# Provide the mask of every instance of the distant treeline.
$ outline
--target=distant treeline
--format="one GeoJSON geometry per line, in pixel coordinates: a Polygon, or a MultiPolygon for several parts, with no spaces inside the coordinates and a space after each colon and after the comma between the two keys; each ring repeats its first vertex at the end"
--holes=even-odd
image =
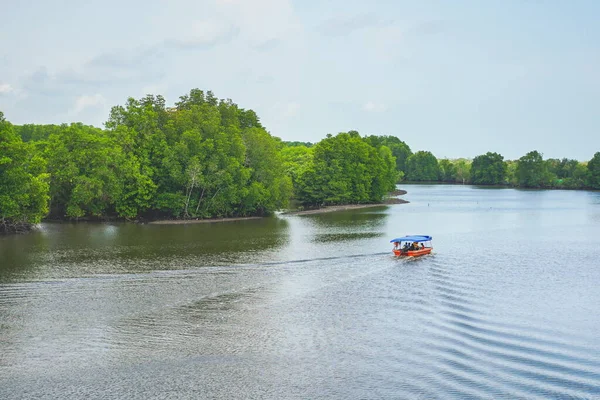
{"type": "Polygon", "coordinates": [[[428,151],[419,151],[407,157],[405,169],[401,171],[406,181],[417,182],[430,182],[463,183],[482,185],[503,185],[526,188],[569,189],[600,189],[600,152],[596,153],[590,161],[584,162],[568,158],[556,159],[551,158],[544,160],[542,154],[534,150],[529,152],[517,160],[504,160],[502,155],[492,152],[477,156],[473,160],[465,159],[450,160],[446,159],[438,159],[428,151]]]}
{"type": "Polygon", "coordinates": [[[273,136],[263,127],[254,111],[242,109],[230,100],[217,99],[212,92],[193,89],[168,108],[163,97],[150,95],[138,100],[129,97],[125,105],[113,107],[103,129],[77,123],[58,125],[12,125],[0,114],[0,232],[24,230],[45,218],[60,219],[91,219],[118,218],[130,220],[169,218],[178,219],[266,215],[287,207],[292,198],[305,207],[341,204],[378,203],[401,181],[449,182],[553,188],[600,188],[600,153],[587,163],[564,159],[543,160],[541,155],[535,150],[515,161],[506,161],[498,153],[487,153],[470,160],[438,160],[428,151],[412,152],[408,145],[395,136],[361,136],[356,130],[328,136],[318,143],[300,142],[285,142],[273,136]]]}

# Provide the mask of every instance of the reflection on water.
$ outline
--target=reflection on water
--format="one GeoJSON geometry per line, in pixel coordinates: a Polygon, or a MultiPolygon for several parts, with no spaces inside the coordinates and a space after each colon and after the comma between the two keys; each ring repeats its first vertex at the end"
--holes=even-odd
{"type": "Polygon", "coordinates": [[[321,214],[306,215],[301,217],[320,227],[345,229],[349,228],[353,230],[359,229],[360,230],[379,228],[383,226],[388,215],[386,212],[389,206],[377,207],[347,211],[330,212],[321,214]]]}
{"type": "Polygon", "coordinates": [[[293,216],[230,223],[163,226],[126,224],[44,224],[41,233],[0,238],[0,398],[192,398],[341,398],[501,399],[600,398],[600,319],[597,312],[600,301],[598,260],[600,256],[600,204],[597,193],[574,191],[527,191],[439,185],[406,185],[408,204],[319,215],[293,216]],[[414,259],[392,257],[389,239],[406,234],[432,234],[434,254],[414,259]],[[577,242],[577,252],[565,246],[565,239],[577,242]]]}
{"type": "Polygon", "coordinates": [[[317,242],[342,242],[346,241],[359,240],[369,238],[375,238],[384,236],[384,232],[364,232],[362,233],[343,233],[321,234],[316,234],[314,240],[317,242]]]}
{"type": "Polygon", "coordinates": [[[0,282],[16,279],[49,279],[84,276],[84,275],[138,272],[154,270],[179,269],[203,265],[228,264],[249,261],[255,253],[275,251],[287,242],[288,221],[277,218],[266,218],[261,220],[246,220],[223,223],[172,225],[144,225],[121,223],[104,224],[96,223],[60,224],[52,223],[42,224],[40,231],[23,236],[0,238],[0,254],[6,261],[0,269],[0,282]]]}

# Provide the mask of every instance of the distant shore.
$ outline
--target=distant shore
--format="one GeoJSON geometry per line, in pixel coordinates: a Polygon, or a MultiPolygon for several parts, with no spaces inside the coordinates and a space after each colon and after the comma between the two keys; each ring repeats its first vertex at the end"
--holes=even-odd
{"type": "MultiPolygon", "coordinates": [[[[403,195],[407,193],[405,190],[397,190],[392,192],[388,198],[381,203],[363,204],[335,205],[321,207],[321,208],[305,210],[293,210],[282,212],[281,215],[302,215],[319,214],[339,211],[359,209],[378,207],[397,204],[402,204],[409,203],[408,201],[391,196],[396,196],[403,195]]],[[[263,217],[237,217],[225,218],[203,219],[171,220],[160,220],[147,222],[149,224],[167,225],[184,224],[211,223],[263,219],[263,217]]]]}

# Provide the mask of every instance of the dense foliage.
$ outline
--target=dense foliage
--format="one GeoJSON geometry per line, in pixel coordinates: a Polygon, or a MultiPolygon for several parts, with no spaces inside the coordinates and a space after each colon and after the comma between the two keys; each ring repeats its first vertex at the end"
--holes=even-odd
{"type": "Polygon", "coordinates": [[[542,155],[536,151],[531,151],[519,159],[516,167],[515,176],[518,186],[536,188],[549,186],[552,181],[553,180],[548,171],[547,165],[544,161],[542,155]]]}
{"type": "Polygon", "coordinates": [[[587,166],[589,177],[589,186],[595,189],[600,189],[600,152],[596,152],[593,157],[589,162],[587,166]]]}
{"type": "Polygon", "coordinates": [[[329,136],[317,143],[296,141],[284,142],[273,136],[263,127],[254,111],[240,108],[230,100],[217,99],[212,92],[193,89],[168,108],[163,97],[149,95],[140,99],[128,98],[125,104],[113,107],[104,129],[78,124],[12,126],[0,111],[0,232],[24,230],[45,217],[61,219],[97,218],[151,219],[162,218],[205,218],[265,215],[287,207],[291,199],[306,207],[341,204],[378,203],[401,181],[499,185],[537,188],[600,189],[600,151],[587,163],[565,158],[544,160],[542,154],[533,150],[517,160],[506,160],[498,153],[489,152],[472,159],[438,159],[429,151],[412,152],[406,143],[394,136],[361,136],[356,130],[329,136]]]}
{"type": "Polygon", "coordinates": [[[389,148],[396,160],[396,169],[400,172],[399,177],[401,179],[406,175],[407,169],[407,160],[413,154],[409,146],[398,138],[394,136],[379,136],[371,135],[364,138],[371,145],[375,147],[385,146],[389,148]]]}
{"type": "Polygon", "coordinates": [[[0,111],[0,232],[14,232],[28,229],[31,225],[40,222],[47,212],[48,206],[48,175],[44,172],[45,168],[44,160],[35,152],[33,147],[24,141],[15,133],[12,125],[4,119],[4,115],[0,111]]]}
{"type": "Polygon", "coordinates": [[[161,96],[147,96],[138,100],[129,97],[125,105],[113,107],[104,130],[80,124],[46,125],[23,125],[15,130],[6,122],[2,121],[2,201],[1,210],[5,221],[14,215],[26,222],[36,222],[48,212],[51,218],[117,217],[130,219],[145,218],[198,218],[264,215],[287,206],[292,193],[292,179],[286,172],[281,150],[287,146],[266,131],[253,111],[242,109],[229,100],[218,100],[212,93],[194,89],[188,95],[182,96],[174,108],[168,108],[161,96]],[[18,196],[21,192],[33,196],[34,182],[43,195],[39,201],[43,205],[35,215],[23,209],[34,204],[18,196]]]}
{"type": "Polygon", "coordinates": [[[296,198],[305,205],[316,206],[338,204],[350,204],[380,202],[385,195],[394,189],[397,178],[396,162],[389,148],[383,145],[376,147],[372,146],[355,131],[351,131],[334,136],[330,135],[314,146],[295,174],[296,198]]]}
{"type": "Polygon", "coordinates": [[[437,159],[430,151],[418,151],[407,158],[406,175],[407,179],[411,181],[437,181],[439,177],[439,168],[437,159]]]}
{"type": "Polygon", "coordinates": [[[475,157],[472,163],[470,173],[471,181],[473,184],[494,185],[504,184],[507,167],[504,162],[504,158],[500,154],[493,152],[487,152],[486,154],[475,157]]]}
{"type": "Polygon", "coordinates": [[[128,169],[122,173],[125,180],[123,196],[116,204],[116,210],[120,216],[133,217],[137,216],[198,218],[263,215],[286,206],[291,193],[291,180],[284,172],[282,159],[279,151],[283,146],[280,140],[267,133],[254,112],[241,109],[231,101],[217,100],[212,93],[193,89],[189,95],[182,96],[174,109],[167,109],[161,96],[148,96],[140,100],[129,99],[126,105],[114,107],[107,123],[108,133],[119,145],[128,169]]]}

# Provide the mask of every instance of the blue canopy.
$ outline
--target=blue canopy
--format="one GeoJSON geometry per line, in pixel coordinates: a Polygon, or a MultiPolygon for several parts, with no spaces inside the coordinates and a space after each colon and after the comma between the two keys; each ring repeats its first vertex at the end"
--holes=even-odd
{"type": "Polygon", "coordinates": [[[391,240],[390,243],[399,242],[422,242],[431,241],[432,237],[431,236],[423,235],[410,235],[391,240]]]}

